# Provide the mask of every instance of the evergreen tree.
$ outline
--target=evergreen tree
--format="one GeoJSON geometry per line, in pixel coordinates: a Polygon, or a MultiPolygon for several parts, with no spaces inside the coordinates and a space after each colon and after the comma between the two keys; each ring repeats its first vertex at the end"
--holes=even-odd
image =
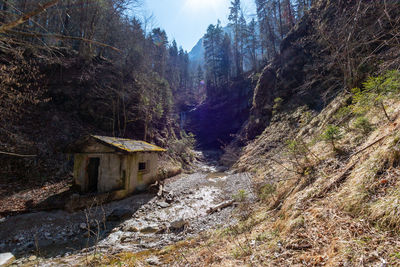
{"type": "Polygon", "coordinates": [[[197,71],[196,82],[196,86],[199,88],[202,84],[203,82],[204,84],[204,72],[201,66],[202,65],[198,65],[197,71]]]}
{"type": "Polygon", "coordinates": [[[219,63],[220,62],[219,55],[219,50],[221,46],[223,36],[222,33],[223,32],[220,25],[220,22],[218,21],[217,25],[209,25],[207,32],[204,37],[205,56],[206,66],[206,71],[207,83],[213,86],[218,87],[218,83],[219,63]]]}
{"type": "Polygon", "coordinates": [[[161,28],[157,28],[152,30],[151,37],[150,37],[154,45],[153,50],[154,50],[153,65],[153,70],[158,73],[161,77],[165,77],[166,64],[167,58],[167,51],[168,39],[166,34],[165,31],[160,29],[161,28]]]}
{"type": "Polygon", "coordinates": [[[228,34],[225,34],[221,46],[219,50],[220,56],[219,73],[219,77],[221,81],[221,82],[225,83],[229,81],[231,77],[230,78],[231,70],[231,42],[230,38],[228,34]]]}
{"type": "Polygon", "coordinates": [[[182,49],[184,48],[180,47],[179,52],[179,60],[180,80],[180,85],[179,85],[181,93],[186,94],[187,92],[189,82],[190,78],[189,69],[189,57],[187,52],[182,49]]]}
{"type": "Polygon", "coordinates": [[[230,26],[232,26],[233,30],[233,54],[236,72],[235,74],[238,76],[241,75],[243,69],[242,66],[240,58],[240,52],[239,48],[240,44],[240,35],[241,37],[240,24],[241,4],[240,0],[235,0],[231,2],[230,13],[228,19],[230,22],[230,26]]]}
{"type": "Polygon", "coordinates": [[[169,54],[167,67],[166,78],[168,81],[173,92],[175,93],[177,90],[179,86],[180,82],[180,74],[179,72],[180,70],[177,44],[175,40],[174,39],[171,45],[168,50],[168,54],[169,54]]]}
{"type": "Polygon", "coordinates": [[[238,55],[239,59],[240,71],[243,72],[245,51],[247,39],[247,23],[243,13],[242,11],[241,14],[239,21],[239,51],[238,55]]]}
{"type": "Polygon", "coordinates": [[[258,58],[257,51],[259,47],[259,41],[257,31],[257,24],[254,18],[253,18],[251,22],[249,24],[247,28],[246,35],[246,54],[249,61],[252,67],[253,71],[256,71],[258,68],[258,58]]]}

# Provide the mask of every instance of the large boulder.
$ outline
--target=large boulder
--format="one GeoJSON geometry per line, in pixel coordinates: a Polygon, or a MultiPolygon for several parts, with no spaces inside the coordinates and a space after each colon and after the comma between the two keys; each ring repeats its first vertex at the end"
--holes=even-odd
{"type": "Polygon", "coordinates": [[[180,220],[176,220],[171,223],[169,228],[172,230],[179,230],[186,226],[188,223],[187,221],[183,219],[178,219],[180,220]]]}
{"type": "Polygon", "coordinates": [[[0,266],[7,266],[11,264],[15,259],[14,255],[12,253],[8,252],[6,253],[0,253],[0,266]]]}

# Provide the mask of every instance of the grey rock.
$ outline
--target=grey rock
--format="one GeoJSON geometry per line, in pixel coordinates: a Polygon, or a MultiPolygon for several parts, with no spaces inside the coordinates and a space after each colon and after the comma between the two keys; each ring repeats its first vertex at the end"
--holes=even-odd
{"type": "Polygon", "coordinates": [[[162,226],[156,233],[157,234],[163,234],[167,231],[167,227],[166,226],[162,226]]]}
{"type": "Polygon", "coordinates": [[[170,229],[175,229],[175,230],[183,228],[186,224],[187,226],[187,221],[183,219],[178,219],[180,220],[173,221],[170,225],[170,229]]]}
{"type": "Polygon", "coordinates": [[[122,229],[122,231],[127,232],[137,232],[140,230],[136,229],[138,228],[132,225],[125,225],[122,229]]]}
{"type": "Polygon", "coordinates": [[[15,258],[13,254],[9,252],[5,253],[0,253],[0,266],[5,266],[10,264],[15,261],[15,258]]]}
{"type": "Polygon", "coordinates": [[[157,227],[153,226],[148,226],[146,227],[145,227],[141,229],[140,228],[140,232],[146,234],[151,233],[155,233],[160,230],[157,227]]]}
{"type": "Polygon", "coordinates": [[[122,243],[127,243],[131,241],[131,237],[129,236],[122,236],[120,240],[122,243]]]}
{"type": "Polygon", "coordinates": [[[28,260],[31,261],[35,261],[37,258],[37,256],[33,255],[29,257],[28,260]]]}
{"type": "Polygon", "coordinates": [[[153,257],[148,257],[150,258],[146,259],[146,262],[150,265],[156,266],[160,266],[162,264],[159,259],[159,258],[155,256],[151,256],[153,257]]]}
{"type": "Polygon", "coordinates": [[[83,230],[87,229],[86,223],[81,223],[79,226],[79,228],[83,230]]]}
{"type": "Polygon", "coordinates": [[[120,228],[119,226],[114,228],[111,230],[112,233],[117,232],[121,230],[121,226],[120,228]]]}
{"type": "Polygon", "coordinates": [[[165,208],[170,207],[170,204],[169,204],[165,202],[161,202],[156,204],[158,205],[158,206],[162,208],[165,208]]]}

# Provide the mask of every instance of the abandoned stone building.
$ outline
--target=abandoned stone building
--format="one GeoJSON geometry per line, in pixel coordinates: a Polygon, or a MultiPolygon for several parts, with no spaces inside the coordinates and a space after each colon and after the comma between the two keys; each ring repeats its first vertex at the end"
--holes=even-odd
{"type": "Polygon", "coordinates": [[[166,150],[154,145],[141,141],[137,141],[126,139],[92,135],[75,143],[68,151],[74,154],[74,179],[81,192],[94,192],[99,193],[112,192],[118,195],[118,197],[123,197],[134,192],[136,190],[141,190],[157,179],[157,174],[159,158],[160,154],[166,150]]]}

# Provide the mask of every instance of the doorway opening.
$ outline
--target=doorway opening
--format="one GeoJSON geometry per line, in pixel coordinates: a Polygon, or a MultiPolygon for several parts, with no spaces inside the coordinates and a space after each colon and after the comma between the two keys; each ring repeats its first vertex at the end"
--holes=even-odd
{"type": "Polygon", "coordinates": [[[89,163],[87,168],[88,178],[88,192],[97,192],[98,184],[99,168],[100,162],[100,158],[89,158],[89,163]]]}

